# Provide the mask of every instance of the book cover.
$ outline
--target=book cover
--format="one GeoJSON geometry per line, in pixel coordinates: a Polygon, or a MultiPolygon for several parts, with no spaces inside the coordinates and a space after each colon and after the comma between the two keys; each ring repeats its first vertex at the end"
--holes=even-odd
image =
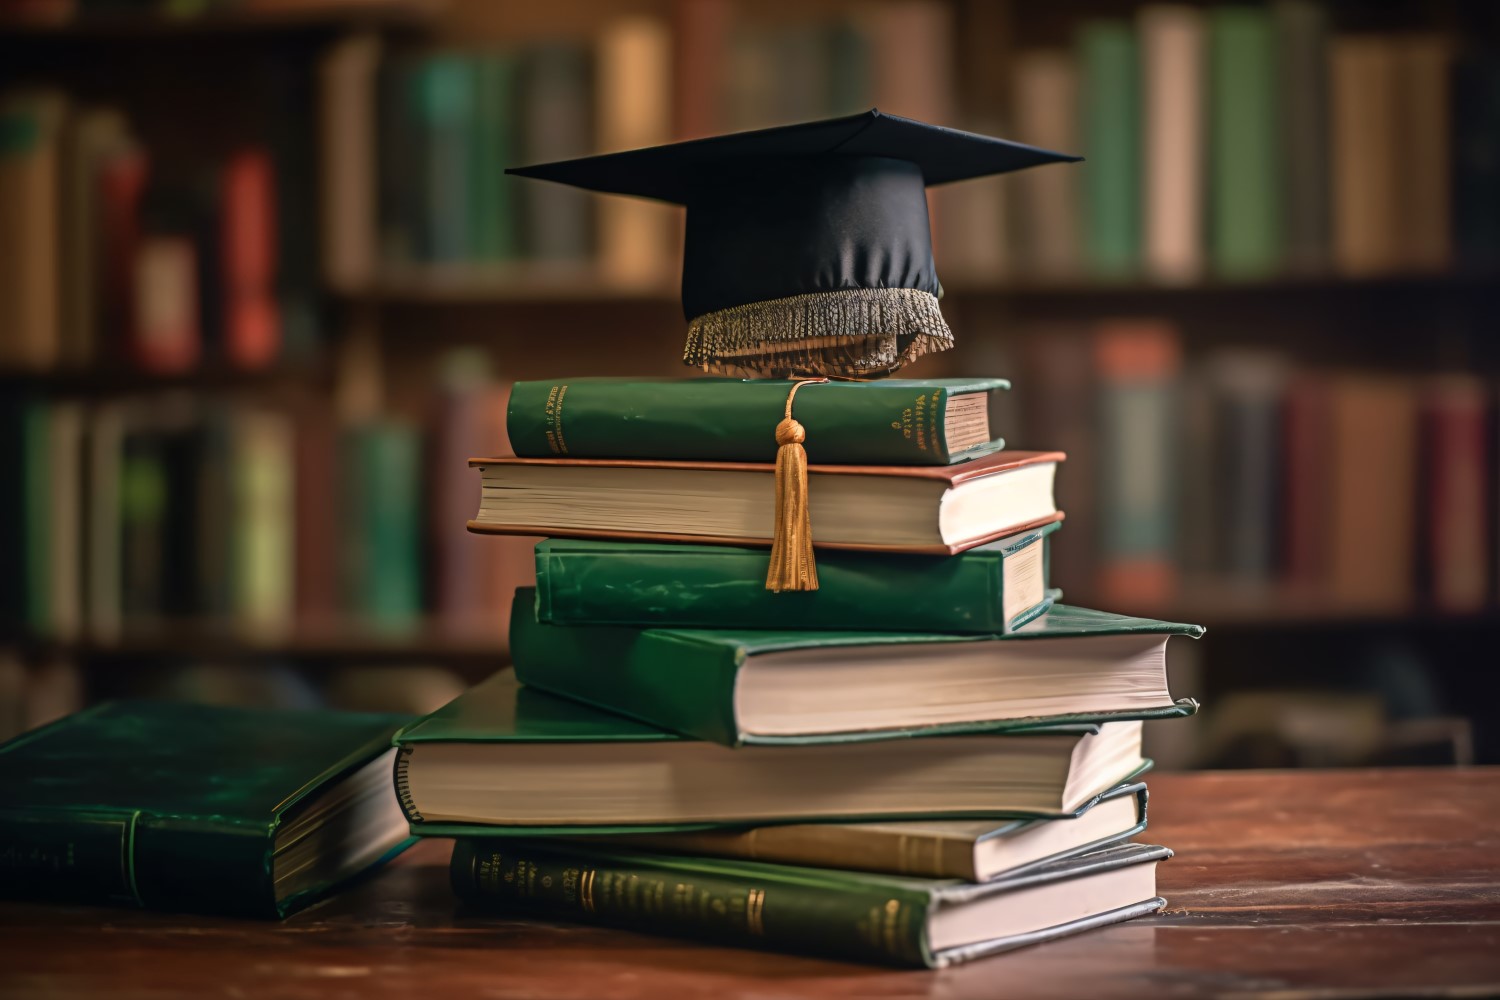
{"type": "Polygon", "coordinates": [[[1274,0],[1270,8],[1277,70],[1276,117],[1279,124],[1279,177],[1282,211],[1283,262],[1289,269],[1305,272],[1325,271],[1329,265],[1331,196],[1329,181],[1329,94],[1327,49],[1328,39],[1328,8],[1315,0],[1274,0]]]}
{"type": "Polygon", "coordinates": [[[473,165],[475,76],[475,61],[465,53],[445,53],[428,56],[417,71],[420,123],[425,149],[425,239],[426,259],[439,263],[461,262],[470,259],[471,169],[473,165]]]}
{"type": "Polygon", "coordinates": [[[1429,490],[1421,506],[1426,537],[1421,549],[1427,556],[1431,600],[1439,610],[1451,613],[1474,613],[1484,607],[1489,593],[1489,556],[1493,534],[1486,473],[1490,451],[1489,398],[1479,376],[1451,375],[1435,379],[1425,387],[1423,404],[1422,451],[1429,490]]]}
{"type": "MultiPolygon", "coordinates": [[[[506,432],[517,456],[767,462],[776,460],[775,426],[783,417],[792,381],[718,378],[634,379],[597,377],[517,382],[508,407],[506,432]]],[[[804,445],[810,462],[882,465],[943,465],[999,451],[1004,443],[991,421],[993,396],[1010,386],[1006,379],[889,379],[872,382],[831,382],[804,387],[796,396],[795,417],[808,431],[804,445]],[[967,447],[950,447],[949,434],[963,433],[967,447]]]]}
{"type": "Polygon", "coordinates": [[[49,90],[27,90],[9,94],[0,99],[0,217],[7,221],[0,231],[0,364],[19,369],[42,370],[54,366],[59,359],[62,337],[60,251],[62,236],[58,211],[62,132],[68,105],[64,94],[49,90]]]}
{"type": "Polygon", "coordinates": [[[1007,932],[992,924],[990,933],[960,941],[939,932],[935,912],[1065,880],[1104,879],[1128,866],[1152,864],[1172,856],[1166,848],[1136,844],[1122,845],[982,885],[740,861],[653,854],[559,843],[460,840],[449,863],[453,891],[469,905],[521,915],[562,918],[700,938],[726,944],[808,953],[875,963],[938,968],[1157,911],[1166,901],[1152,895],[1101,912],[1093,908],[1092,894],[1080,884],[1061,923],[1007,932]]]}
{"type": "Polygon", "coordinates": [[[1081,130],[1087,166],[1083,173],[1085,256],[1089,269],[1098,277],[1115,278],[1130,276],[1139,265],[1141,246],[1140,66],[1136,35],[1127,21],[1102,20],[1085,22],[1078,33],[1077,48],[1081,76],[1080,97],[1081,130]]]}
{"type": "Polygon", "coordinates": [[[819,557],[819,589],[790,601],[765,589],[766,550],[738,547],[548,539],[536,545],[537,618],[546,624],[672,626],[696,628],[800,628],[834,630],[1003,633],[1023,625],[1047,610],[1047,539],[1061,524],[1057,522],[952,557],[883,555],[857,552],[832,552],[819,557]]]}
{"type": "MultiPolygon", "coordinates": [[[[1020,171],[1008,179],[1014,190],[1012,215],[1016,240],[1014,258],[1018,269],[1039,277],[1055,279],[1078,275],[1083,264],[1080,172],[1074,169],[1020,171]]],[[[1013,71],[1014,123],[1017,139],[1042,148],[1056,150],[1081,149],[1078,67],[1072,53],[1062,49],[1041,49],[1018,52],[1013,71]]]]}
{"type": "Polygon", "coordinates": [[[1282,256],[1279,130],[1276,114],[1277,72],[1271,17],[1267,11],[1243,6],[1222,6],[1209,12],[1210,109],[1209,126],[1212,201],[1209,222],[1211,256],[1216,272],[1232,279],[1267,276],[1279,266],[1282,256]]]}
{"type": "Polygon", "coordinates": [[[535,591],[519,589],[512,608],[510,636],[516,676],[525,684],[676,732],[729,746],[790,744],[895,738],[917,734],[1000,731],[1121,718],[1174,717],[1192,713],[1196,707],[1181,701],[1138,713],[1105,711],[1084,716],[1007,718],[874,731],[763,735],[744,732],[738,717],[738,672],[755,656],[793,650],[848,647],[856,657],[859,650],[913,644],[1044,641],[1051,638],[1129,634],[1202,635],[1199,626],[1136,618],[1058,605],[1027,625],[1004,636],[925,633],[729,629],[721,630],[611,626],[565,626],[544,624],[537,619],[535,591]]]}
{"type": "MultiPolygon", "coordinates": [[[[295,820],[299,805],[314,799],[327,785],[384,756],[403,717],[318,711],[225,708],[172,703],[124,702],[102,704],[0,745],[0,764],[8,774],[6,800],[0,804],[0,857],[7,860],[0,896],[61,901],[133,904],[144,908],[282,918],[333,888],[323,883],[290,898],[277,898],[275,842],[279,829],[295,820]]],[[[406,840],[400,829],[367,858],[366,867],[394,853],[406,840]]],[[[397,806],[391,793],[387,814],[397,806]]]]}
{"type": "MultiPolygon", "coordinates": [[[[556,42],[537,46],[524,53],[520,68],[519,93],[523,95],[520,109],[519,162],[542,163],[589,154],[595,134],[591,119],[592,67],[589,53],[579,45],[556,42]]],[[[524,254],[532,259],[577,261],[589,257],[594,247],[593,206],[588,193],[562,185],[545,184],[531,188],[520,202],[524,254]]]]}
{"type": "Polygon", "coordinates": [[[1403,240],[1398,210],[1402,195],[1399,189],[1398,162],[1401,156],[1397,112],[1397,58],[1394,40],[1382,36],[1352,35],[1332,37],[1328,49],[1332,128],[1330,132],[1334,264],[1340,272],[1354,277],[1393,271],[1400,267],[1403,240]]]}
{"type": "Polygon", "coordinates": [[[271,155],[265,149],[249,148],[233,154],[222,168],[220,182],[219,231],[222,302],[222,352],[232,366],[248,370],[263,369],[275,361],[281,353],[282,331],[280,307],[276,299],[277,261],[277,234],[276,179],[271,155]]]}
{"type": "Polygon", "coordinates": [[[396,632],[414,625],[422,610],[422,543],[420,434],[415,427],[394,421],[346,429],[340,444],[341,481],[357,485],[349,507],[340,519],[343,605],[373,628],[396,632]]]}
{"type": "Polygon", "coordinates": [[[1180,346],[1175,329],[1162,321],[1119,321],[1103,324],[1094,337],[1095,362],[1100,382],[1098,408],[1100,590],[1106,597],[1144,603],[1165,601],[1176,588],[1176,556],[1174,545],[1177,505],[1173,490],[1176,423],[1175,415],[1180,346]]]}
{"type": "Polygon", "coordinates": [[[318,62],[318,122],[321,267],[323,278],[334,289],[349,293],[368,287],[376,275],[378,246],[378,187],[380,175],[392,165],[379,160],[378,79],[383,43],[375,33],[356,33],[334,42],[318,62]]]}
{"type": "Polygon", "coordinates": [[[1142,7],[1137,15],[1141,50],[1144,196],[1143,259],[1146,272],[1156,279],[1171,283],[1187,283],[1199,278],[1203,269],[1203,246],[1205,179],[1204,103],[1206,64],[1204,16],[1198,9],[1183,5],[1155,4],[1142,7]]]}

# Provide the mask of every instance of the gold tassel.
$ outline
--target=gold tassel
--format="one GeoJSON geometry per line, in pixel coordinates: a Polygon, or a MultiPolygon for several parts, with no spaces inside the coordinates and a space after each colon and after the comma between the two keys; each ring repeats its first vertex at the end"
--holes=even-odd
{"type": "Polygon", "coordinates": [[[803,379],[793,385],[787,397],[784,419],[776,426],[775,436],[778,447],[775,474],[776,504],[772,548],[765,589],[778,593],[786,591],[815,591],[819,587],[813,551],[808,493],[806,453],[802,443],[805,439],[805,429],[791,414],[796,392],[805,385],[828,382],[827,378],[803,379]]]}

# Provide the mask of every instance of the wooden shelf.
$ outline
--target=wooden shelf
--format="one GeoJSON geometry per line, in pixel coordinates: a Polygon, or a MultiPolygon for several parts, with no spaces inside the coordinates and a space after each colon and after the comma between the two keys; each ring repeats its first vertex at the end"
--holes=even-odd
{"type": "Polygon", "coordinates": [[[200,14],[177,16],[155,12],[130,13],[120,12],[80,14],[66,11],[23,16],[12,14],[0,16],[0,39],[51,40],[97,40],[166,38],[192,36],[235,35],[336,30],[351,28],[419,28],[429,25],[442,8],[441,0],[311,0],[307,2],[254,4],[207,11],[200,14]]]}
{"type": "Polygon", "coordinates": [[[508,661],[508,648],[502,636],[494,632],[479,633],[451,629],[430,621],[409,629],[384,633],[366,626],[334,625],[279,634],[189,622],[148,629],[130,630],[117,639],[64,641],[21,636],[1,643],[43,656],[61,656],[86,661],[115,663],[136,660],[253,660],[280,659],[313,662],[380,662],[429,660],[481,662],[496,670],[508,661]]]}
{"type": "MultiPolygon", "coordinates": [[[[414,266],[386,271],[368,288],[337,290],[333,293],[349,300],[390,305],[503,305],[529,303],[567,304],[571,302],[643,302],[678,303],[680,290],[676,273],[653,280],[626,283],[611,279],[589,263],[521,263],[492,266],[414,266]]],[[[1272,295],[1298,295],[1441,294],[1453,292],[1492,292],[1500,287],[1500,274],[1455,272],[1436,274],[1406,274],[1361,279],[1330,275],[1285,276],[1251,281],[1210,280],[1184,285],[1140,281],[989,279],[959,276],[944,284],[945,295],[955,298],[993,298],[1018,300],[1089,299],[1112,302],[1119,299],[1146,298],[1155,300],[1272,295]]]]}

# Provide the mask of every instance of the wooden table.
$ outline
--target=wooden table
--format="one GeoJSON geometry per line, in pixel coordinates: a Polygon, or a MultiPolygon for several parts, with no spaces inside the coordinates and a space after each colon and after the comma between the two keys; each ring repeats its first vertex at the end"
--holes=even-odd
{"type": "Polygon", "coordinates": [[[0,905],[0,998],[109,995],[119,1000],[184,997],[518,998],[833,997],[1172,997],[1202,995],[1340,1000],[1347,997],[1482,996],[1500,992],[1500,769],[1169,774],[1152,779],[1150,840],[1174,847],[1178,857],[1160,867],[1160,890],[1170,903],[1162,914],[941,972],[906,972],[714,947],[603,929],[457,914],[445,883],[448,842],[426,842],[365,883],[279,925],[94,908],[0,905]]]}

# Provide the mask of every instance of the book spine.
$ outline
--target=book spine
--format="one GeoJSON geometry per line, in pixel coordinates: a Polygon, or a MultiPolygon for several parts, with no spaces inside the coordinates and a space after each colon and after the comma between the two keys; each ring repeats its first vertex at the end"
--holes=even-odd
{"type": "Polygon", "coordinates": [[[1214,193],[1210,221],[1212,259],[1217,272],[1230,277],[1256,277],[1271,273],[1281,261],[1279,143],[1276,114],[1276,61],[1270,17],[1265,11],[1228,6],[1214,9],[1210,16],[1210,160],[1213,172],[1210,187],[1214,193]]]}
{"type": "Polygon", "coordinates": [[[1092,272],[1104,277],[1123,277],[1134,272],[1139,261],[1141,226],[1139,57],[1135,35],[1128,22],[1110,20],[1087,23],[1079,34],[1079,47],[1082,70],[1081,105],[1082,131],[1087,159],[1098,165],[1084,175],[1086,254],[1092,272]]]}
{"type": "Polygon", "coordinates": [[[1292,270],[1314,272],[1328,266],[1330,233],[1328,66],[1326,54],[1328,26],[1327,8],[1316,0],[1275,0],[1271,7],[1279,86],[1277,116],[1281,124],[1281,150],[1282,226],[1284,262],[1292,270]]]}
{"type": "MultiPolygon", "coordinates": [[[[653,546],[601,543],[583,550],[554,551],[548,544],[536,547],[536,572],[540,620],[548,624],[665,625],[699,628],[796,628],[854,630],[877,628],[926,632],[996,633],[1006,631],[1010,618],[1023,618],[1044,596],[1045,582],[1014,616],[1006,616],[1005,563],[1020,553],[1037,554],[1030,546],[949,558],[833,552],[819,558],[820,589],[790,603],[765,589],[766,551],[735,547],[653,546]]],[[[1047,541],[1038,532],[1032,545],[1045,546],[1047,541]]]]}
{"type": "MultiPolygon", "coordinates": [[[[771,462],[776,458],[774,428],[782,417],[790,382],[732,383],[714,380],[688,380],[680,382],[519,382],[513,390],[507,416],[507,433],[517,456],[771,462]]],[[[891,386],[868,383],[852,386],[813,387],[798,393],[795,416],[809,430],[805,445],[810,463],[945,465],[999,446],[971,450],[955,455],[948,450],[944,422],[949,390],[939,386],[891,386]]]]}
{"type": "Polygon", "coordinates": [[[1190,282],[1201,277],[1203,258],[1201,238],[1204,185],[1203,155],[1204,28],[1202,14],[1192,7],[1167,4],[1142,7],[1138,16],[1140,34],[1143,101],[1143,163],[1146,212],[1143,230],[1144,265],[1153,277],[1169,282],[1190,282]]]}
{"type": "Polygon", "coordinates": [[[739,744],[739,731],[734,711],[733,692],[741,651],[735,646],[692,642],[677,634],[622,627],[556,626],[538,622],[535,609],[536,590],[522,587],[513,599],[510,634],[511,653],[517,677],[522,683],[679,733],[730,746],[739,744]]]}
{"type": "Polygon", "coordinates": [[[919,878],[976,880],[974,841],[964,837],[912,832],[873,825],[793,824],[752,828],[744,831],[696,831],[611,838],[612,844],[659,853],[684,854],[821,868],[888,873],[919,878]]]}
{"type": "Polygon", "coordinates": [[[924,934],[927,900],[925,894],[891,892],[888,887],[771,883],[732,869],[717,873],[706,865],[676,864],[628,855],[614,856],[546,849],[529,844],[502,844],[460,840],[451,858],[450,875],[455,893],[468,903],[524,913],[700,938],[735,945],[819,954],[857,960],[920,966],[925,964],[924,934]]]}
{"type": "Polygon", "coordinates": [[[275,916],[266,831],[174,817],[170,819],[108,810],[0,810],[0,896],[62,902],[124,904],[154,909],[256,916],[275,916]]]}

